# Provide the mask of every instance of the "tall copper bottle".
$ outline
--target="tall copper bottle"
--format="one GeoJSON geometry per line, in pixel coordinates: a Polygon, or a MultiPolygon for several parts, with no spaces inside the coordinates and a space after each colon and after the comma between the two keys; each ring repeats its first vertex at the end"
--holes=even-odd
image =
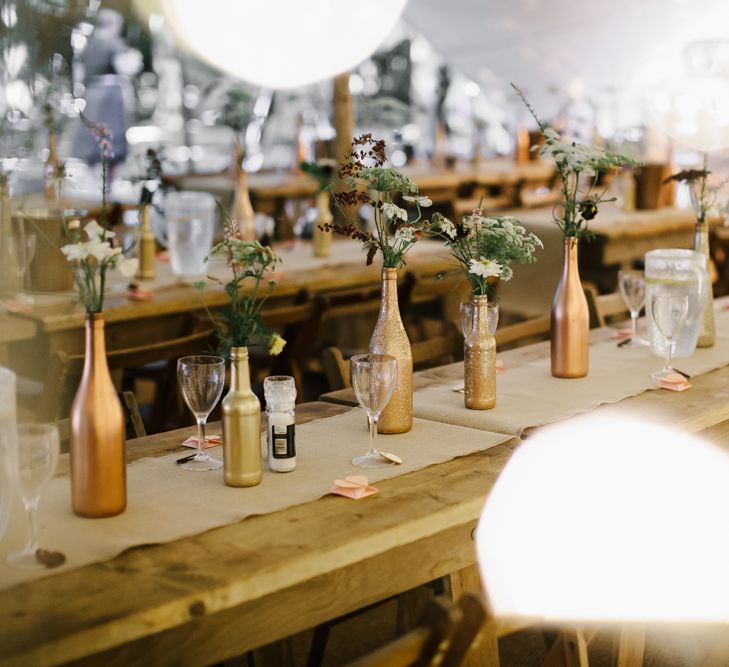
{"type": "Polygon", "coordinates": [[[317,217],[314,226],[312,243],[314,256],[325,258],[331,256],[332,232],[319,229],[325,225],[332,223],[333,217],[330,208],[330,196],[328,191],[318,193],[317,198],[317,217]]]}
{"type": "Polygon", "coordinates": [[[122,408],[109,372],[105,350],[103,314],[92,314],[87,316],[85,327],[86,348],[83,375],[71,409],[71,445],[70,449],[72,506],[77,515],[96,518],[114,516],[124,511],[127,502],[125,448],[125,422],[122,408]]]}
{"type": "Polygon", "coordinates": [[[471,331],[464,331],[464,399],[465,407],[470,409],[485,410],[495,407],[496,401],[496,348],[495,339],[488,326],[488,296],[473,294],[472,299],[471,331]]]}
{"type": "Polygon", "coordinates": [[[573,237],[566,237],[564,241],[564,254],[562,275],[554,297],[551,312],[551,372],[554,377],[563,378],[580,378],[587,375],[589,367],[589,313],[586,299],[579,275],[578,258],[578,249],[579,241],[573,237]]]}
{"type": "Polygon", "coordinates": [[[397,269],[382,267],[382,292],[378,319],[370,342],[369,351],[373,354],[383,354],[395,357],[397,361],[397,384],[391,399],[381,415],[378,426],[378,433],[389,434],[405,433],[411,430],[413,418],[412,373],[412,354],[409,340],[400,316],[397,291],[397,269]]]}
{"type": "Polygon", "coordinates": [[[259,484],[262,478],[261,455],[260,402],[251,389],[247,347],[233,347],[231,351],[231,382],[229,391],[222,401],[222,412],[224,455],[224,480],[227,485],[237,487],[250,487],[259,484]]]}
{"type": "MultiPolygon", "coordinates": [[[[715,343],[715,325],[713,291],[712,282],[709,278],[706,289],[708,295],[703,312],[699,332],[697,347],[712,347],[715,343]]],[[[694,250],[704,255],[706,259],[706,268],[711,274],[710,267],[710,253],[708,224],[704,222],[698,222],[695,227],[694,240],[694,250]]]]}

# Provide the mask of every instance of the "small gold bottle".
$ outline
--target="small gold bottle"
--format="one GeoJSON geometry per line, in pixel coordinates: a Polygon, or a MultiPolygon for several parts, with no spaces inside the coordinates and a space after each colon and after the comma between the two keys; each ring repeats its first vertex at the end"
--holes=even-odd
{"type": "Polygon", "coordinates": [[[708,223],[704,222],[698,222],[695,227],[694,242],[694,250],[702,254],[706,259],[706,268],[709,273],[706,290],[707,294],[707,300],[702,314],[697,347],[702,348],[715,346],[715,324],[714,309],[713,288],[711,278],[709,233],[708,230],[708,223]]]}
{"type": "Polygon", "coordinates": [[[312,244],[313,248],[314,256],[325,258],[331,255],[332,232],[321,229],[325,224],[331,224],[333,219],[330,209],[330,197],[329,192],[320,192],[317,196],[317,217],[314,225],[313,234],[313,240],[312,244]]]}
{"type": "Polygon", "coordinates": [[[137,278],[142,279],[154,279],[156,270],[155,264],[156,260],[156,243],[155,236],[150,227],[149,216],[149,205],[144,205],[141,210],[141,227],[139,241],[139,265],[137,274],[137,278]]]}
{"type": "Polygon", "coordinates": [[[466,408],[481,410],[491,409],[495,407],[496,401],[496,350],[495,339],[488,326],[488,296],[473,294],[470,306],[470,330],[464,330],[464,403],[466,408]]]}
{"type": "Polygon", "coordinates": [[[261,456],[260,403],[251,389],[248,359],[248,349],[244,347],[232,347],[231,352],[231,383],[229,392],[222,401],[222,413],[224,452],[224,480],[227,485],[237,487],[248,487],[258,485],[262,479],[261,456]]]}

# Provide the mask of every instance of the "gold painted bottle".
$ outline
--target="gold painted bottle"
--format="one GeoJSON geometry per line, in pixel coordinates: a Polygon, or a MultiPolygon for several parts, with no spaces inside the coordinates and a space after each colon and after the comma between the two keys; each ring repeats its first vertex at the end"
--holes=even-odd
{"type": "Polygon", "coordinates": [[[70,450],[72,506],[75,513],[80,516],[97,518],[117,515],[124,511],[127,501],[126,484],[125,437],[125,421],[121,405],[110,375],[106,358],[103,314],[88,314],[85,324],[86,351],[82,378],[71,409],[71,443],[70,450]]]}
{"type": "Polygon", "coordinates": [[[395,357],[397,361],[397,384],[391,399],[381,415],[378,425],[378,433],[387,434],[405,433],[411,430],[413,418],[412,373],[412,354],[409,340],[400,316],[397,291],[397,269],[382,267],[382,292],[378,319],[370,343],[369,352],[373,354],[383,354],[395,357]]]}
{"type": "Polygon", "coordinates": [[[554,377],[563,378],[580,378],[587,375],[589,367],[589,313],[586,299],[579,275],[578,256],[579,240],[573,237],[565,237],[564,242],[564,253],[562,274],[553,301],[551,312],[551,372],[554,377]]]}
{"type": "Polygon", "coordinates": [[[154,279],[156,271],[156,243],[155,236],[151,229],[149,219],[149,205],[143,205],[141,212],[141,225],[139,241],[139,262],[137,278],[142,279],[154,279]]]}
{"type": "Polygon", "coordinates": [[[262,478],[261,455],[260,402],[251,389],[247,347],[232,347],[231,352],[231,382],[229,391],[222,401],[222,413],[224,456],[224,478],[227,485],[235,487],[251,487],[259,484],[262,478]]]}
{"type": "Polygon", "coordinates": [[[709,235],[708,230],[708,224],[704,222],[698,222],[695,227],[694,240],[694,250],[704,255],[706,259],[706,268],[709,273],[709,277],[706,288],[707,294],[707,299],[702,315],[697,346],[701,348],[706,347],[712,347],[715,343],[715,324],[713,290],[711,277],[709,235]]]}
{"type": "Polygon", "coordinates": [[[317,196],[317,217],[314,225],[313,234],[313,251],[315,256],[325,258],[331,255],[332,231],[324,231],[319,227],[332,223],[333,217],[330,208],[330,197],[329,192],[320,192],[317,196]]]}
{"type": "Polygon", "coordinates": [[[488,326],[488,296],[473,294],[471,304],[471,331],[464,331],[464,402],[466,408],[480,410],[492,409],[496,403],[496,346],[495,339],[488,326]]]}

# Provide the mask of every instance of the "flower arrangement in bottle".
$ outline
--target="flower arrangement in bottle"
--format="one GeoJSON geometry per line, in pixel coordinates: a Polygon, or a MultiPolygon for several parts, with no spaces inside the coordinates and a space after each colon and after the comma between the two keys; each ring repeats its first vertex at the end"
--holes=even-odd
{"type": "Polygon", "coordinates": [[[444,240],[453,257],[469,282],[473,295],[488,296],[492,286],[491,278],[509,280],[514,275],[510,263],[531,263],[535,261],[534,253],[539,248],[544,248],[541,239],[529,232],[514,217],[508,216],[497,217],[485,215],[482,208],[478,207],[469,215],[465,215],[460,223],[456,224],[438,213],[434,214],[428,228],[429,233],[444,240]]]}
{"type": "MultiPolygon", "coordinates": [[[[223,357],[229,357],[232,348],[244,347],[257,343],[263,344],[273,356],[280,354],[286,342],[279,334],[269,332],[259,312],[277,284],[275,280],[265,278],[266,273],[274,270],[281,260],[271,247],[263,245],[257,241],[245,241],[239,238],[238,222],[227,216],[225,226],[224,240],[211,248],[211,255],[223,255],[232,273],[231,279],[225,282],[209,277],[223,287],[230,300],[229,304],[220,310],[220,322],[211,316],[219,341],[219,351],[223,357]],[[251,283],[250,292],[243,289],[246,283],[251,283]]],[[[204,289],[204,281],[196,283],[199,289],[204,289]]]]}
{"type": "Polygon", "coordinates": [[[401,172],[384,166],[387,159],[384,140],[374,140],[371,134],[364,134],[353,139],[351,152],[345,161],[340,165],[339,176],[352,190],[332,193],[338,208],[367,204],[372,207],[374,232],[362,231],[352,223],[346,225],[330,224],[324,225],[324,230],[350,237],[363,243],[367,251],[366,264],[371,265],[378,251],[382,254],[384,268],[401,268],[405,263],[404,257],[421,235],[426,223],[422,219],[421,208],[430,206],[433,202],[427,197],[419,195],[417,185],[401,172]],[[415,216],[411,221],[408,211],[397,203],[398,197],[403,204],[416,207],[415,216]]]}

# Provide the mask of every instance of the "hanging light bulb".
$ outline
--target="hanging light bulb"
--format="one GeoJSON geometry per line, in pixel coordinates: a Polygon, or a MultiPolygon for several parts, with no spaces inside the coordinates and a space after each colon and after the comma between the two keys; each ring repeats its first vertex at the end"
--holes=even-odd
{"type": "Polygon", "coordinates": [[[272,88],[293,88],[330,78],[357,65],[374,51],[392,29],[403,10],[406,0],[368,0],[364,3],[348,3],[341,0],[250,0],[246,2],[234,0],[155,0],[160,2],[167,23],[180,45],[211,65],[255,85],[272,88]]]}

